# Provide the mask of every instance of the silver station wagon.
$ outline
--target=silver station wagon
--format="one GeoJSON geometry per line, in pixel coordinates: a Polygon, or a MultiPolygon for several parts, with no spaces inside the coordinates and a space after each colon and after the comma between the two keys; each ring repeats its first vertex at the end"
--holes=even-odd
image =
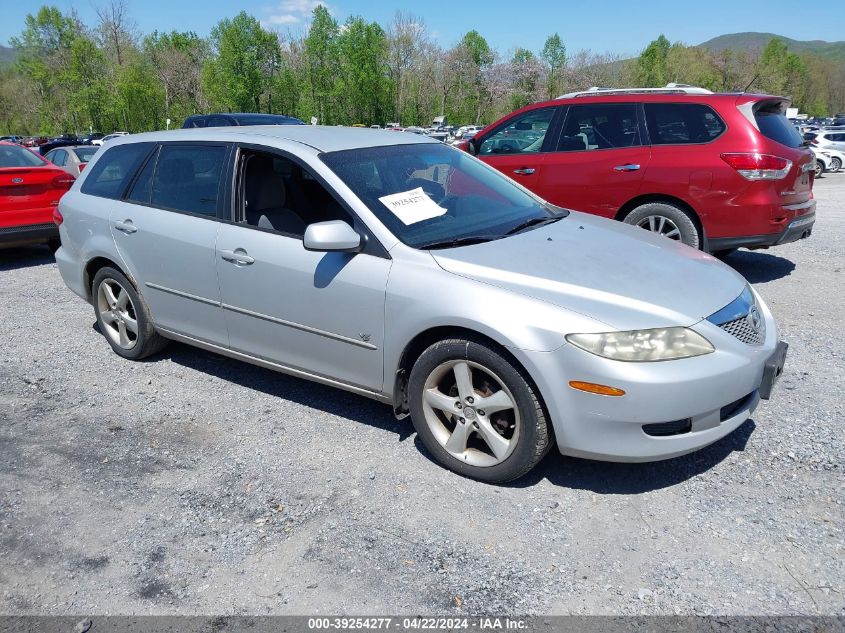
{"type": "Polygon", "coordinates": [[[424,445],[441,464],[463,475],[495,483],[518,478],[537,464],[554,443],[563,454],[613,461],[650,461],[684,454],[716,441],[737,428],[771,392],[787,354],[769,309],[741,276],[711,256],[635,227],[554,207],[466,153],[418,135],[364,129],[305,126],[255,126],[139,134],[115,140],[99,152],[61,201],[57,215],[62,245],[55,257],[66,285],[94,306],[98,327],[117,355],[136,360],[159,351],[170,339],[381,400],[400,417],[409,415],[424,445]]]}

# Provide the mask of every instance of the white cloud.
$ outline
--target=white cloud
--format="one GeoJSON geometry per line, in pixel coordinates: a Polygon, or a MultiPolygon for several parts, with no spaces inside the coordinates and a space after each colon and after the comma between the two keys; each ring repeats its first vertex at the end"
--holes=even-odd
{"type": "Polygon", "coordinates": [[[322,5],[331,10],[326,3],[319,0],[282,0],[274,7],[265,10],[269,15],[262,21],[265,26],[272,25],[287,25],[303,23],[308,21],[317,6],[322,5]]]}

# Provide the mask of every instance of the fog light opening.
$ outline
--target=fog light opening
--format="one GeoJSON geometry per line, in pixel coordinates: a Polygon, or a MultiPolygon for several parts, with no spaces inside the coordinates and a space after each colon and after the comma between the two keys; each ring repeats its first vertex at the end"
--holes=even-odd
{"type": "Polygon", "coordinates": [[[574,389],[599,395],[619,397],[625,395],[625,391],[614,387],[594,383],[579,381],[570,381],[569,386],[574,389]]]}

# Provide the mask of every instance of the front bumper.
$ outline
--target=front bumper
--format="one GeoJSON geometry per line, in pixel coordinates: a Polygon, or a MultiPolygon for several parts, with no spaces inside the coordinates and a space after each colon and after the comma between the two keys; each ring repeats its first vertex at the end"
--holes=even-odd
{"type": "Polygon", "coordinates": [[[761,235],[745,236],[722,238],[709,238],[707,245],[710,252],[741,248],[759,249],[788,243],[807,238],[811,235],[815,219],[815,211],[806,214],[791,220],[781,232],[761,235]]]}
{"type": "Polygon", "coordinates": [[[760,303],[766,324],[766,338],[761,345],[747,345],[716,325],[704,320],[691,327],[714,344],[716,352],[695,358],[651,363],[628,363],[604,359],[567,344],[553,352],[528,354],[551,417],[559,450],[562,454],[608,461],[643,462],[670,458],[697,450],[726,436],[746,421],[759,404],[767,364],[772,359],[778,343],[776,326],[770,312],[760,303]],[[602,396],[575,390],[567,386],[571,379],[622,388],[627,394],[620,397],[602,396]]]}
{"type": "Polygon", "coordinates": [[[41,243],[45,243],[59,239],[58,228],[53,222],[48,223],[7,227],[0,227],[0,246],[9,247],[41,243]]]}

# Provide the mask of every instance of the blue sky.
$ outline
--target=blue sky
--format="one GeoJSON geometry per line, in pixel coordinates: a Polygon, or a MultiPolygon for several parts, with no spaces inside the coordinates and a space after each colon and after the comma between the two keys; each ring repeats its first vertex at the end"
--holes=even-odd
{"type": "MultiPolygon", "coordinates": [[[[626,0],[533,0],[529,2],[461,0],[393,0],[376,2],[364,0],[333,0],[325,3],[339,21],[356,14],[385,25],[390,22],[396,10],[410,12],[425,22],[429,32],[443,46],[452,46],[466,30],[476,29],[503,54],[519,46],[538,51],[549,34],[558,31],[570,51],[584,49],[634,55],[662,31],[670,40],[696,44],[720,34],[747,31],[773,32],[795,39],[843,40],[845,36],[840,20],[797,19],[795,1],[768,0],[763,11],[758,3],[712,0],[693,2],[686,0],[652,0],[645,2],[626,0]]],[[[319,0],[241,0],[237,3],[226,0],[128,0],[130,11],[142,33],[158,30],[191,30],[206,36],[214,24],[224,17],[231,17],[243,9],[262,20],[268,26],[281,30],[304,31],[308,16],[319,0]]],[[[35,13],[42,3],[36,0],[0,0],[0,42],[4,43],[23,29],[26,13],[35,13]]],[[[96,23],[95,6],[108,0],[52,0],[63,12],[74,8],[86,24],[96,23]]]]}

